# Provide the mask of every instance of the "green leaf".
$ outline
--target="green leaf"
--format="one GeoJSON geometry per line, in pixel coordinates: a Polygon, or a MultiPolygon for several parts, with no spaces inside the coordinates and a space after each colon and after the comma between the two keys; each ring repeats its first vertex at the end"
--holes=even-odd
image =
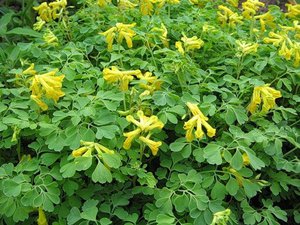
{"type": "Polygon", "coordinates": [[[9,22],[10,22],[12,17],[15,14],[13,13],[6,13],[1,17],[0,22],[0,35],[4,35],[7,30],[7,26],[9,22]]]}
{"type": "Polygon", "coordinates": [[[204,151],[204,156],[205,160],[206,158],[209,164],[214,164],[218,165],[222,164],[222,160],[221,151],[223,148],[222,146],[212,143],[210,143],[205,147],[203,151],[204,151]]]}
{"type": "Polygon", "coordinates": [[[180,142],[177,141],[172,143],[171,142],[170,147],[171,151],[176,152],[178,152],[182,150],[187,144],[188,143],[180,142]]]}
{"type": "Polygon", "coordinates": [[[230,178],[227,183],[226,185],[226,189],[229,194],[233,196],[235,196],[238,190],[239,190],[239,186],[237,180],[231,177],[230,178]]]}
{"type": "Polygon", "coordinates": [[[30,28],[20,27],[16,27],[18,28],[15,28],[5,33],[8,34],[14,34],[28,36],[40,38],[42,38],[42,34],[33,30],[30,28]]]}
{"type": "Polygon", "coordinates": [[[75,207],[73,207],[70,211],[69,215],[67,216],[67,220],[69,225],[73,225],[74,224],[81,219],[81,217],[79,209],[75,207]]]}
{"type": "Polygon", "coordinates": [[[11,197],[17,197],[21,192],[21,188],[22,188],[21,184],[18,183],[13,180],[9,179],[5,180],[4,180],[2,184],[3,186],[3,192],[6,196],[11,197]]]}
{"type": "Polygon", "coordinates": [[[113,154],[104,153],[100,156],[102,156],[102,159],[105,164],[111,168],[119,168],[121,165],[121,159],[119,155],[117,153],[113,154]]]}
{"type": "Polygon", "coordinates": [[[83,219],[91,221],[96,221],[96,217],[98,212],[98,208],[96,207],[99,201],[98,200],[90,199],[84,203],[84,204],[82,208],[83,212],[81,213],[80,214],[83,219]]]}
{"type": "Polygon", "coordinates": [[[93,159],[92,157],[77,157],[76,159],[75,157],[74,164],[76,165],[76,169],[77,171],[81,171],[86,170],[91,167],[93,159]]]}
{"type": "Polygon", "coordinates": [[[61,167],[60,172],[61,172],[63,177],[66,178],[73,177],[75,175],[76,169],[76,165],[73,161],[72,163],[68,163],[61,167]]]}
{"type": "Polygon", "coordinates": [[[97,182],[102,183],[111,182],[112,180],[112,175],[109,169],[106,167],[99,161],[97,166],[92,174],[92,178],[93,182],[97,182]]]}
{"type": "Polygon", "coordinates": [[[243,159],[242,155],[239,150],[236,150],[236,151],[232,158],[231,159],[230,165],[234,168],[234,169],[239,170],[242,168],[243,164],[243,159]]]}
{"type": "Polygon", "coordinates": [[[183,194],[183,195],[176,196],[173,201],[173,203],[177,212],[182,212],[188,207],[189,201],[189,197],[188,199],[187,195],[183,194]]]}
{"type": "Polygon", "coordinates": [[[158,225],[162,224],[166,225],[167,224],[171,225],[172,224],[175,222],[175,218],[165,214],[160,214],[156,217],[156,221],[158,225]]]}
{"type": "Polygon", "coordinates": [[[217,180],[214,186],[211,191],[211,197],[214,199],[219,199],[221,200],[225,198],[226,192],[227,194],[226,188],[223,184],[218,181],[217,180]]]}
{"type": "Polygon", "coordinates": [[[101,139],[104,137],[108,139],[113,139],[115,136],[117,131],[119,131],[119,130],[118,126],[114,125],[108,125],[104,126],[98,127],[97,128],[96,138],[101,139]]]}

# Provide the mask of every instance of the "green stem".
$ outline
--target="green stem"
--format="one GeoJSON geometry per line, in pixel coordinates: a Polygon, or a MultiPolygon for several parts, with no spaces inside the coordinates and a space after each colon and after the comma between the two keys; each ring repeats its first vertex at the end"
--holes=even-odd
{"type": "Polygon", "coordinates": [[[124,90],[123,95],[123,103],[124,111],[128,110],[127,109],[126,100],[126,94],[124,90]]]}

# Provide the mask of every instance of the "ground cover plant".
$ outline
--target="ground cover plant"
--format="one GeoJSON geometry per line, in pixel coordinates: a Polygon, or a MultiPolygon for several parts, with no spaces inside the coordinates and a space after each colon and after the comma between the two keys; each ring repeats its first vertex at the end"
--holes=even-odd
{"type": "Polygon", "coordinates": [[[0,224],[35,224],[44,225],[85,224],[112,225],[123,224],[195,225],[256,224],[265,225],[300,223],[299,200],[299,160],[300,134],[299,130],[300,32],[300,5],[290,0],[284,11],[276,5],[267,5],[257,0],[238,1],[176,0],[80,0],[74,1],[60,0],[41,2],[33,1],[17,1],[12,8],[8,0],[1,6],[0,33],[0,141],[0,224]]]}

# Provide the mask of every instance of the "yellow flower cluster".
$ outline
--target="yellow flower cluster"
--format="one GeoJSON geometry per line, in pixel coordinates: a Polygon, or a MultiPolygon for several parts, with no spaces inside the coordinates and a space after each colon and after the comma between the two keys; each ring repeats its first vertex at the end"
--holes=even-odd
{"type": "Polygon", "coordinates": [[[102,154],[104,153],[111,154],[115,154],[115,152],[114,151],[107,148],[102,145],[97,143],[84,141],[80,141],[81,147],[77,149],[72,151],[72,156],[76,158],[77,157],[88,157],[92,156],[92,155],[96,150],[97,155],[101,157],[102,154]]]}
{"type": "Polygon", "coordinates": [[[286,4],[287,9],[287,13],[285,13],[286,16],[290,18],[298,18],[300,15],[300,4],[293,5],[291,4],[286,4]]]}
{"type": "Polygon", "coordinates": [[[112,47],[114,40],[114,39],[117,34],[117,41],[120,45],[122,42],[125,38],[128,48],[132,48],[133,44],[132,41],[132,37],[133,37],[137,34],[130,28],[132,28],[136,25],[135,23],[129,24],[117,23],[116,26],[111,28],[104,32],[98,33],[101,35],[105,36],[107,44],[108,44],[108,51],[112,51],[112,47]]]}
{"type": "Polygon", "coordinates": [[[204,44],[204,42],[199,38],[195,36],[194,36],[190,38],[186,37],[183,33],[183,38],[182,36],[181,41],[177,41],[175,44],[175,46],[179,52],[183,55],[187,52],[191,51],[195,49],[200,49],[204,44]]]}
{"type": "Polygon", "coordinates": [[[49,29],[47,29],[43,36],[44,41],[49,45],[56,46],[58,45],[58,39],[54,33],[49,29]]]}
{"type": "Polygon", "coordinates": [[[129,82],[133,80],[134,78],[134,76],[139,77],[143,76],[140,70],[138,70],[120,71],[117,67],[113,66],[110,68],[105,68],[103,71],[103,77],[106,81],[110,83],[114,83],[119,82],[120,84],[120,90],[124,91],[128,90],[128,88],[129,82]]]}
{"type": "Polygon", "coordinates": [[[98,2],[97,2],[100,7],[104,7],[109,3],[111,3],[111,0],[98,0],[98,2]]]}
{"type": "Polygon", "coordinates": [[[239,0],[227,0],[227,3],[231,4],[232,6],[238,8],[239,2],[239,0]]]}
{"type": "Polygon", "coordinates": [[[275,18],[274,17],[269,10],[267,13],[253,17],[256,19],[259,19],[261,26],[261,30],[263,33],[266,29],[266,25],[267,25],[272,28],[275,28],[276,25],[274,21],[275,18]]]}
{"type": "Polygon", "coordinates": [[[198,6],[199,7],[204,7],[208,2],[208,0],[189,0],[190,3],[198,6]]]}
{"type": "Polygon", "coordinates": [[[160,89],[162,82],[161,80],[157,79],[157,77],[152,75],[152,73],[148,72],[146,72],[143,76],[139,77],[142,82],[141,84],[140,82],[140,87],[145,90],[144,92],[140,94],[140,97],[149,95],[153,94],[153,92],[160,89]]]}
{"type": "Polygon", "coordinates": [[[162,8],[166,3],[171,4],[177,4],[181,1],[179,0],[141,0],[140,3],[140,10],[143,16],[144,15],[152,15],[155,7],[158,10],[162,8]]]}
{"type": "Polygon", "coordinates": [[[32,8],[39,13],[39,17],[37,17],[38,22],[34,25],[35,29],[40,30],[42,27],[44,23],[42,23],[42,21],[49,22],[58,18],[62,15],[63,10],[66,8],[67,4],[67,0],[57,0],[55,1],[50,3],[44,2],[38,6],[32,8]]]}
{"type": "Polygon", "coordinates": [[[244,41],[237,40],[236,42],[238,46],[238,56],[243,56],[253,53],[257,52],[257,49],[259,45],[258,43],[252,44],[254,43],[248,43],[244,41]]]}
{"type": "Polygon", "coordinates": [[[204,131],[203,133],[202,126],[204,126],[206,128],[207,132],[207,136],[212,137],[214,137],[216,132],[216,129],[212,128],[208,123],[208,119],[201,111],[197,106],[197,104],[192,104],[194,103],[187,102],[187,105],[192,114],[193,115],[191,119],[184,123],[184,130],[186,130],[186,138],[188,142],[190,142],[194,140],[194,135],[195,133],[196,138],[200,139],[201,138],[204,136],[204,131]],[[194,130],[196,127],[196,131],[194,133],[194,130]]]}
{"type": "Polygon", "coordinates": [[[169,39],[167,37],[168,32],[167,29],[163,23],[161,23],[161,27],[160,28],[158,27],[154,27],[151,31],[155,32],[156,34],[157,32],[160,39],[164,46],[165,47],[169,47],[169,39]]]}
{"type": "Polygon", "coordinates": [[[138,5],[131,2],[128,0],[119,0],[118,7],[121,9],[129,9],[134,8],[138,5]]]}
{"type": "Polygon", "coordinates": [[[124,133],[124,135],[126,139],[123,144],[123,148],[127,150],[130,149],[133,141],[138,138],[141,142],[145,144],[149,147],[151,151],[154,156],[157,154],[159,148],[162,144],[162,142],[160,141],[154,141],[150,139],[153,130],[156,129],[162,129],[164,125],[158,118],[158,117],[153,115],[149,117],[145,116],[143,112],[144,111],[139,110],[137,113],[137,117],[139,118],[139,121],[135,119],[132,115],[128,115],[126,118],[127,121],[134,124],[136,127],[136,129],[130,132],[124,133]]]}
{"type": "Polygon", "coordinates": [[[242,13],[243,17],[247,18],[248,19],[252,18],[256,13],[259,9],[261,7],[265,6],[265,4],[264,3],[259,1],[260,0],[247,0],[247,1],[242,3],[243,12],[242,13]]]}
{"type": "Polygon", "coordinates": [[[34,64],[30,64],[32,65],[22,73],[24,74],[33,75],[32,79],[31,77],[32,82],[30,88],[32,92],[31,97],[31,99],[35,101],[39,106],[44,111],[48,109],[48,105],[44,102],[43,103],[42,98],[45,94],[45,97],[49,99],[53,99],[56,103],[60,97],[64,96],[64,92],[61,90],[62,84],[63,78],[64,80],[64,75],[55,76],[55,75],[58,70],[59,69],[56,69],[50,72],[44,74],[38,75],[36,71],[34,69],[34,64]]]}
{"type": "Polygon", "coordinates": [[[231,215],[231,210],[229,209],[225,209],[227,210],[221,211],[214,213],[213,217],[213,221],[212,221],[211,225],[216,225],[227,224],[227,223],[229,219],[230,213],[231,215]]]}
{"type": "Polygon", "coordinates": [[[219,5],[218,8],[220,11],[217,12],[218,16],[218,20],[219,20],[222,26],[229,25],[229,27],[235,27],[237,23],[242,23],[242,16],[239,16],[238,13],[235,13],[227,7],[223,5],[219,5]]]}
{"type": "Polygon", "coordinates": [[[262,101],[263,103],[261,109],[261,114],[266,114],[270,109],[274,108],[276,99],[281,97],[281,92],[274,89],[268,86],[270,85],[267,84],[263,86],[259,86],[255,87],[253,93],[251,101],[247,108],[250,113],[252,114],[256,113],[259,104],[260,105],[262,101]]]}
{"type": "Polygon", "coordinates": [[[295,41],[294,42],[289,38],[287,33],[285,32],[276,33],[274,32],[270,32],[269,35],[269,37],[264,38],[264,42],[267,43],[272,43],[274,46],[279,47],[280,45],[280,50],[278,51],[279,55],[283,57],[287,60],[291,60],[293,57],[294,61],[294,66],[296,67],[300,65],[300,43],[295,41]]]}
{"type": "Polygon", "coordinates": [[[129,82],[133,80],[134,78],[135,77],[141,80],[140,87],[145,90],[140,96],[144,96],[152,94],[155,91],[160,89],[161,81],[157,79],[157,77],[152,74],[153,73],[147,72],[144,74],[139,70],[120,71],[117,67],[113,66],[110,68],[105,68],[103,71],[103,78],[109,83],[120,83],[120,90],[124,91],[128,91],[129,82]]]}

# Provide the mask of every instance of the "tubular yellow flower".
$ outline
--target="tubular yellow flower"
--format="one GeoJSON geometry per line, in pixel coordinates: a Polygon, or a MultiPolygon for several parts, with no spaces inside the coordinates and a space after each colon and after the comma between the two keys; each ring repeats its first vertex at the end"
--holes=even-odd
{"type": "Polygon", "coordinates": [[[242,14],[245,18],[249,19],[253,17],[259,9],[259,8],[264,6],[266,5],[258,0],[247,0],[247,1],[242,3],[242,6],[243,10],[242,14]]]}
{"type": "Polygon", "coordinates": [[[160,141],[156,141],[158,142],[148,139],[150,138],[148,138],[141,136],[140,135],[139,140],[140,140],[146,144],[150,149],[152,153],[152,155],[155,155],[153,156],[157,155],[158,150],[159,148],[162,144],[162,142],[160,141]]]}
{"type": "Polygon", "coordinates": [[[239,2],[239,0],[227,0],[227,3],[231,4],[232,6],[238,8],[239,2]]]}
{"type": "Polygon", "coordinates": [[[235,13],[227,7],[219,4],[218,9],[222,11],[219,11],[217,12],[218,16],[218,20],[219,20],[222,26],[229,25],[229,27],[235,27],[237,23],[242,23],[242,16],[240,16],[236,13],[235,13]]]}
{"type": "Polygon", "coordinates": [[[180,53],[183,55],[185,54],[185,52],[183,48],[182,42],[181,41],[177,41],[175,44],[175,46],[179,52],[180,53]]]}
{"type": "Polygon", "coordinates": [[[300,13],[300,4],[293,5],[291,4],[286,4],[287,9],[287,13],[285,13],[286,16],[291,18],[295,18],[299,17],[300,13]]]}
{"type": "Polygon", "coordinates": [[[52,18],[55,19],[59,18],[61,15],[63,10],[67,5],[67,1],[65,0],[57,0],[54,2],[49,3],[50,8],[51,6],[52,14],[52,18]]]}
{"type": "Polygon", "coordinates": [[[77,149],[72,151],[72,155],[73,157],[77,157],[81,156],[88,151],[89,147],[83,146],[85,147],[81,147],[77,149]]]}
{"type": "Polygon", "coordinates": [[[131,148],[132,141],[137,138],[137,136],[141,133],[141,129],[138,128],[134,130],[133,131],[122,134],[126,137],[127,137],[123,144],[123,148],[127,150],[131,148]]]}
{"type": "Polygon", "coordinates": [[[47,23],[39,17],[35,18],[37,19],[37,22],[33,25],[33,29],[39,31],[43,28],[42,27],[47,23]]]}
{"type": "Polygon", "coordinates": [[[273,28],[277,25],[274,22],[274,15],[273,17],[270,11],[266,13],[258,16],[253,17],[256,19],[259,19],[260,21],[261,26],[261,30],[263,33],[266,29],[266,25],[271,26],[269,27],[273,28]]]}
{"type": "Polygon", "coordinates": [[[140,3],[140,10],[143,16],[144,15],[152,15],[154,9],[153,2],[152,0],[141,0],[140,3]]]}
{"type": "Polygon", "coordinates": [[[141,81],[145,81],[147,83],[140,83],[140,85],[139,86],[145,90],[139,97],[144,96],[152,94],[154,91],[159,90],[162,83],[162,81],[158,80],[156,76],[152,76],[152,73],[148,72],[146,72],[143,76],[139,77],[138,77],[141,81]]]}
{"type": "Polygon", "coordinates": [[[287,37],[287,35],[285,34],[279,34],[272,32],[270,32],[269,35],[270,36],[265,38],[262,40],[266,43],[271,43],[275,46],[279,46],[287,37]]]}
{"type": "Polygon", "coordinates": [[[132,37],[136,35],[136,33],[130,28],[132,28],[137,24],[135,23],[129,24],[117,23],[116,26],[118,30],[119,33],[117,42],[120,44],[122,43],[123,39],[125,39],[127,44],[128,48],[132,48],[133,44],[132,43],[132,37]]]}
{"type": "Polygon", "coordinates": [[[290,60],[292,56],[292,50],[287,47],[286,42],[287,41],[283,41],[281,48],[278,53],[279,53],[279,55],[283,57],[287,60],[290,60]]]}
{"type": "Polygon", "coordinates": [[[135,75],[137,77],[142,76],[142,74],[140,70],[133,70],[125,71],[121,71],[116,67],[112,66],[111,69],[107,68],[106,67],[103,71],[103,77],[107,82],[112,83],[120,82],[120,89],[123,91],[129,90],[128,89],[129,82],[133,80],[135,75]]]}
{"type": "Polygon", "coordinates": [[[243,165],[247,166],[250,165],[250,161],[249,157],[247,153],[243,153],[242,155],[243,161],[243,165]]]}
{"type": "Polygon", "coordinates": [[[46,94],[44,95],[49,99],[53,99],[56,103],[60,97],[64,96],[64,92],[61,91],[62,84],[63,78],[64,80],[64,75],[56,76],[55,75],[58,70],[57,69],[50,72],[40,75],[35,75],[32,79],[32,83],[30,89],[32,92],[31,97],[42,109],[43,110],[47,110],[48,106],[41,100],[42,95],[46,94]]]}
{"type": "Polygon", "coordinates": [[[32,8],[36,11],[38,11],[39,17],[43,20],[47,22],[48,22],[52,20],[52,11],[50,7],[48,6],[47,2],[43,2],[43,3],[36,7],[34,7],[32,8]]]}
{"type": "Polygon", "coordinates": [[[190,38],[186,37],[183,33],[183,37],[181,39],[184,45],[185,52],[186,50],[187,52],[195,49],[200,49],[204,44],[204,42],[199,38],[195,36],[194,36],[190,38]]]}
{"type": "Polygon", "coordinates": [[[57,46],[58,44],[58,39],[53,32],[49,29],[48,28],[43,36],[44,41],[48,44],[50,45],[57,46]]]}
{"type": "Polygon", "coordinates": [[[195,135],[197,139],[199,139],[203,137],[204,133],[202,129],[202,125],[203,126],[206,128],[207,132],[207,136],[211,137],[215,136],[216,130],[209,125],[207,121],[208,121],[208,119],[201,111],[197,106],[197,104],[192,104],[194,103],[187,102],[187,105],[192,114],[193,115],[191,119],[184,123],[184,130],[186,130],[186,138],[188,142],[190,142],[194,140],[194,136],[193,133],[195,126],[196,128],[195,135]]]}
{"type": "Polygon", "coordinates": [[[109,149],[102,145],[97,143],[93,143],[93,146],[99,155],[100,151],[101,152],[109,154],[115,154],[115,153],[114,151],[109,149]]]}
{"type": "Polygon", "coordinates": [[[100,7],[104,7],[108,4],[111,3],[111,0],[98,0],[98,2],[97,2],[100,7]]]}
{"type": "Polygon", "coordinates": [[[127,121],[134,124],[137,128],[135,130],[123,134],[126,138],[125,142],[123,144],[123,148],[127,150],[131,148],[132,141],[139,137],[139,139],[145,143],[151,150],[153,155],[156,155],[159,147],[161,144],[161,142],[157,142],[150,140],[152,130],[157,129],[162,129],[164,125],[157,117],[158,116],[151,115],[153,116],[148,117],[144,115],[143,111],[139,110],[137,114],[139,121],[135,119],[132,115],[128,115],[126,118],[127,121]]]}
{"type": "Polygon", "coordinates": [[[27,75],[36,75],[37,73],[34,69],[34,63],[33,63],[25,70],[24,70],[22,74],[27,75]]]}
{"type": "Polygon", "coordinates": [[[252,99],[250,103],[247,108],[250,113],[253,114],[257,111],[257,108],[260,103],[263,102],[262,108],[261,111],[262,114],[266,114],[271,108],[274,108],[276,99],[281,97],[281,95],[280,91],[278,91],[268,86],[270,85],[267,84],[263,86],[259,86],[255,87],[253,92],[252,99]]]}
{"type": "Polygon", "coordinates": [[[136,35],[136,33],[130,28],[132,28],[136,25],[135,23],[129,24],[117,23],[116,26],[111,28],[104,32],[100,32],[99,34],[104,36],[106,37],[106,41],[108,45],[108,51],[112,51],[112,47],[114,39],[115,38],[117,32],[117,41],[120,45],[122,42],[125,38],[128,48],[132,48],[133,44],[132,43],[132,37],[136,35]]]}
{"type": "Polygon", "coordinates": [[[43,207],[39,207],[38,210],[38,215],[37,224],[40,225],[48,225],[47,219],[45,213],[42,208],[43,207]]]}
{"type": "Polygon", "coordinates": [[[244,41],[237,40],[236,42],[238,46],[238,50],[241,54],[243,56],[253,53],[257,52],[257,49],[259,45],[258,43],[253,44],[251,43],[247,43],[244,41]]]}
{"type": "Polygon", "coordinates": [[[293,50],[294,56],[294,66],[297,67],[300,65],[300,44],[299,42],[295,42],[293,45],[292,52],[293,50]]]}
{"type": "Polygon", "coordinates": [[[138,5],[131,2],[128,0],[119,0],[118,7],[121,9],[129,9],[134,8],[138,5]]]}
{"type": "Polygon", "coordinates": [[[162,42],[164,46],[165,47],[169,47],[169,39],[167,37],[168,32],[167,29],[163,23],[161,23],[161,27],[160,28],[156,27],[154,27],[151,31],[157,32],[159,33],[159,37],[162,42]]]}
{"type": "Polygon", "coordinates": [[[229,209],[225,209],[227,210],[221,211],[214,213],[213,220],[211,224],[212,225],[227,224],[227,223],[229,219],[230,213],[231,215],[231,210],[229,209]]]}

